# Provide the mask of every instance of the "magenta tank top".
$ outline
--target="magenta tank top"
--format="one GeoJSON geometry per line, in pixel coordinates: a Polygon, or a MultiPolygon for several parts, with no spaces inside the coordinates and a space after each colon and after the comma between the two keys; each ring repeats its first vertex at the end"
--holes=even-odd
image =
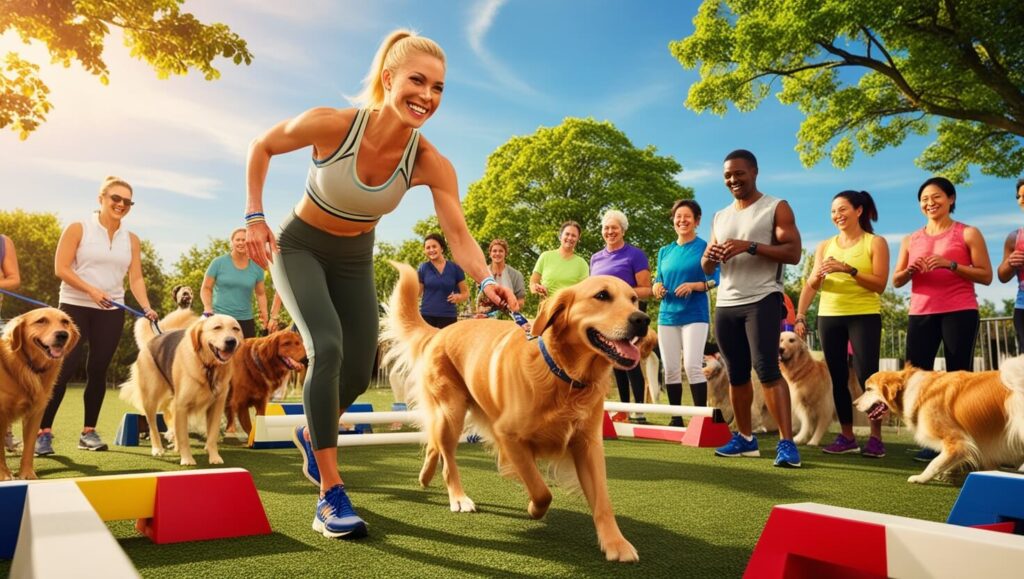
{"type": "MultiPolygon", "coordinates": [[[[917,273],[912,277],[910,315],[938,314],[978,308],[973,282],[964,279],[948,269],[938,269],[927,272],[917,273]]],[[[965,224],[955,221],[953,226],[943,233],[934,236],[926,234],[923,228],[915,232],[911,236],[908,250],[910,264],[920,257],[936,254],[962,265],[972,265],[970,253],[964,238],[965,224]]]]}

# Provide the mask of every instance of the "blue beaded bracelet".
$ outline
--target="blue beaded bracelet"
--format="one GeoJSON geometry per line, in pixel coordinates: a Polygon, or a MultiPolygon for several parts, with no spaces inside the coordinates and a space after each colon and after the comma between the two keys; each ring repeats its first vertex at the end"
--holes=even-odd
{"type": "Polygon", "coordinates": [[[488,285],[492,285],[497,283],[492,276],[488,276],[482,280],[479,285],[479,290],[482,292],[488,285]]]}

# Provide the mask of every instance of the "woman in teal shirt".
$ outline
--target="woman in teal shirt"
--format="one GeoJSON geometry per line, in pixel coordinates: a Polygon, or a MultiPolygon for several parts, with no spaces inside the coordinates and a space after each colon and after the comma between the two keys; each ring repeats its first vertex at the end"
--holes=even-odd
{"type": "Polygon", "coordinates": [[[246,228],[238,228],[233,231],[231,237],[231,253],[215,258],[207,269],[200,294],[204,309],[203,315],[226,314],[236,319],[242,328],[244,338],[256,337],[256,328],[252,306],[252,297],[255,292],[260,315],[261,326],[266,329],[268,322],[268,312],[264,278],[264,270],[249,258],[246,243],[246,228]]]}

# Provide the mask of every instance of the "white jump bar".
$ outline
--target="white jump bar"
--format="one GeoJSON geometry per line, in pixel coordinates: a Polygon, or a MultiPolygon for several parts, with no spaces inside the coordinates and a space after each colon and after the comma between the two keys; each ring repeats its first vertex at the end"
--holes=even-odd
{"type": "Polygon", "coordinates": [[[604,406],[606,411],[619,412],[630,412],[660,414],[665,414],[673,416],[704,417],[713,417],[716,409],[709,407],[681,406],[662,404],[646,404],[626,403],[606,401],[604,406]]]}
{"type": "MultiPolygon", "coordinates": [[[[341,421],[347,424],[374,424],[411,423],[418,419],[418,413],[411,411],[386,411],[382,412],[348,412],[341,416],[341,421]]],[[[264,417],[268,427],[292,427],[306,425],[306,417],[300,413],[296,415],[270,415],[264,417]]]]}

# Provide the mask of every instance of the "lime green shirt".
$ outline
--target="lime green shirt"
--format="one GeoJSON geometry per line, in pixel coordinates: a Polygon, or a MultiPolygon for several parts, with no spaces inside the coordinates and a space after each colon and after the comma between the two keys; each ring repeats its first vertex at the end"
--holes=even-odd
{"type": "MultiPolygon", "coordinates": [[[[878,314],[881,310],[880,295],[859,285],[850,274],[837,272],[827,275],[821,287],[821,295],[818,314],[822,316],[841,316],[871,314],[878,314]]],[[[875,236],[865,232],[855,244],[848,248],[842,248],[837,244],[838,235],[829,240],[822,257],[824,261],[830,257],[850,265],[860,272],[873,273],[873,267],[871,246],[875,236]]]]}
{"type": "Polygon", "coordinates": [[[586,260],[575,254],[570,259],[564,259],[556,249],[542,252],[532,272],[540,274],[541,278],[540,284],[547,288],[549,297],[553,295],[559,290],[577,283],[589,276],[589,266],[586,260]]]}

